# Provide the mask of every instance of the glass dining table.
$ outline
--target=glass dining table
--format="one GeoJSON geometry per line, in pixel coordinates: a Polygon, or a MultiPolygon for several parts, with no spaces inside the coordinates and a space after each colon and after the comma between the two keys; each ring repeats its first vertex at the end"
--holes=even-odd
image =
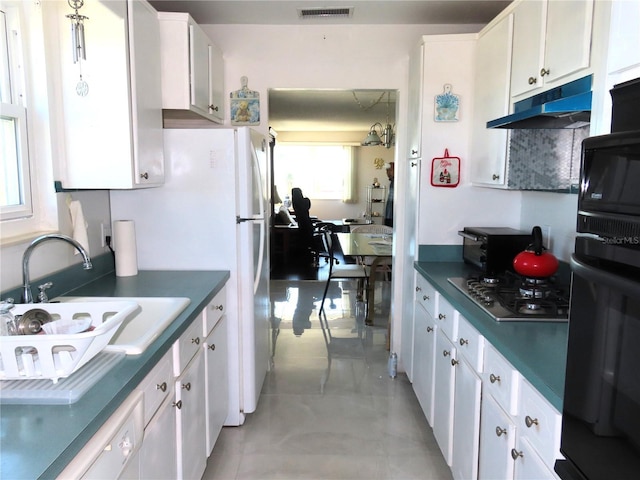
{"type": "Polygon", "coordinates": [[[378,266],[386,264],[390,264],[392,256],[392,239],[391,235],[375,233],[336,233],[343,255],[346,257],[352,256],[358,258],[359,263],[371,259],[369,277],[367,287],[367,305],[365,321],[366,325],[373,325],[373,321],[375,301],[375,283],[378,266]]]}

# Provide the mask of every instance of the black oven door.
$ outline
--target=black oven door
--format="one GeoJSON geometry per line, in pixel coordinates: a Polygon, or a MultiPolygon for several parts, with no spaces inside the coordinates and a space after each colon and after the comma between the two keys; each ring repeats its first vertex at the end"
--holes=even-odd
{"type": "Polygon", "coordinates": [[[561,450],[567,460],[556,462],[556,470],[563,480],[576,479],[640,479],[640,276],[635,268],[588,256],[580,247],[599,240],[576,242],[576,252],[571,261],[573,276],[571,299],[568,348],[564,399],[561,450]]]}

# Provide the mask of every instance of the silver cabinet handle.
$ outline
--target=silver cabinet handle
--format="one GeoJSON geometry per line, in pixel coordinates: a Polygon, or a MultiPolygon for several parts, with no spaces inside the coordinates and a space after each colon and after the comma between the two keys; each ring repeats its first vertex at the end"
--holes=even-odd
{"type": "Polygon", "coordinates": [[[420,286],[416,286],[415,289],[416,292],[420,292],[422,290],[420,286]]]}
{"type": "Polygon", "coordinates": [[[182,401],[181,400],[177,402],[173,402],[172,405],[173,406],[179,409],[181,409],[182,405],[182,401]]]}
{"type": "Polygon", "coordinates": [[[533,85],[537,83],[537,78],[533,77],[529,77],[528,82],[529,85],[533,85]]]}
{"type": "Polygon", "coordinates": [[[454,367],[460,362],[455,359],[451,359],[451,365],[454,367]]]}
{"type": "Polygon", "coordinates": [[[444,350],[443,352],[443,356],[446,357],[449,355],[450,355],[451,352],[449,351],[444,350]]]}
{"type": "Polygon", "coordinates": [[[224,308],[222,304],[218,305],[212,306],[211,307],[212,310],[216,310],[223,311],[223,307],[224,308]]]}
{"type": "Polygon", "coordinates": [[[157,384],[156,387],[157,390],[161,390],[162,392],[166,392],[167,388],[167,384],[168,383],[164,382],[161,384],[157,384]]]}
{"type": "Polygon", "coordinates": [[[184,389],[188,391],[190,391],[191,387],[191,385],[189,381],[188,383],[184,384],[182,384],[182,389],[184,389]]]}
{"type": "Polygon", "coordinates": [[[140,173],[140,177],[143,179],[148,180],[149,176],[148,172],[145,172],[141,174],[140,173]]]}
{"type": "Polygon", "coordinates": [[[216,347],[215,344],[210,344],[208,348],[213,351],[214,351],[216,347]]]}
{"type": "Polygon", "coordinates": [[[496,426],[496,427],[495,431],[497,436],[499,437],[503,435],[507,435],[507,429],[501,428],[500,426],[496,426]]]}
{"type": "Polygon", "coordinates": [[[218,106],[210,105],[208,107],[209,109],[217,112],[219,109],[219,107],[218,106]]]}
{"type": "Polygon", "coordinates": [[[489,376],[490,381],[492,384],[501,381],[500,376],[497,376],[493,374],[490,374],[490,378],[489,376]]]}
{"type": "Polygon", "coordinates": [[[520,457],[523,457],[523,453],[521,451],[517,451],[514,447],[512,450],[511,448],[511,456],[513,460],[517,460],[519,456],[520,457]]]}
{"type": "Polygon", "coordinates": [[[428,295],[423,295],[423,301],[427,301],[431,299],[430,298],[428,295]]]}
{"type": "Polygon", "coordinates": [[[413,167],[417,166],[417,162],[412,162],[411,161],[410,166],[413,167]]]}
{"type": "Polygon", "coordinates": [[[539,425],[539,422],[537,418],[533,419],[529,416],[527,415],[525,418],[525,423],[528,428],[530,428],[534,425],[539,425]]]}
{"type": "Polygon", "coordinates": [[[459,341],[460,346],[468,345],[469,341],[463,338],[460,338],[459,341]]]}
{"type": "Polygon", "coordinates": [[[543,77],[550,74],[550,69],[546,69],[543,67],[540,72],[540,75],[543,77]]]}
{"type": "Polygon", "coordinates": [[[413,150],[412,148],[411,153],[411,155],[416,155],[418,154],[418,150],[413,150]]]}
{"type": "Polygon", "coordinates": [[[446,319],[446,315],[441,313],[439,315],[438,313],[438,318],[439,320],[443,320],[446,319]]]}
{"type": "Polygon", "coordinates": [[[433,327],[429,326],[428,328],[427,326],[427,332],[429,333],[433,332],[434,328],[433,330],[433,327]]]}
{"type": "Polygon", "coordinates": [[[197,345],[201,344],[200,343],[200,339],[201,338],[197,337],[193,339],[192,338],[191,343],[195,343],[197,345]]]}
{"type": "Polygon", "coordinates": [[[500,175],[496,174],[493,174],[492,176],[492,180],[496,181],[500,179],[500,175]]]}

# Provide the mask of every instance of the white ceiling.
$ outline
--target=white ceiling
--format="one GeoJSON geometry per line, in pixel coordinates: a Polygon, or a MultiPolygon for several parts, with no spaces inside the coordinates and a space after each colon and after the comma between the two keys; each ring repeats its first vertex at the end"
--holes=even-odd
{"type": "Polygon", "coordinates": [[[359,0],[302,0],[290,1],[268,0],[149,0],[157,10],[187,12],[200,24],[269,24],[273,25],[328,24],[471,24],[486,24],[510,3],[510,0],[408,0],[367,1],[359,0]],[[298,8],[354,7],[351,18],[298,18],[298,8]]]}
{"type": "MultiPolygon", "coordinates": [[[[313,25],[349,25],[362,24],[366,25],[387,24],[395,25],[410,24],[441,24],[450,25],[473,24],[479,25],[486,24],[509,4],[511,0],[401,0],[373,1],[351,0],[308,0],[286,1],[262,0],[149,0],[158,11],[172,11],[187,12],[200,24],[313,25]],[[308,9],[315,8],[353,7],[352,14],[349,18],[300,18],[297,10],[301,8],[308,9]]],[[[391,92],[391,105],[387,107],[387,95],[379,102],[372,106],[384,91],[380,90],[356,90],[357,102],[351,90],[305,90],[277,89],[269,91],[269,124],[277,131],[367,131],[374,122],[385,123],[388,115],[390,124],[395,124],[395,92],[391,92]]]]}

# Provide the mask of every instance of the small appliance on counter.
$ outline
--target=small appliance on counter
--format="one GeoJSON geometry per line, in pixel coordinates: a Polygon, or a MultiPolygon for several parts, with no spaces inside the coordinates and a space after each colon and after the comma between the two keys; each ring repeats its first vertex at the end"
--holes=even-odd
{"type": "Polygon", "coordinates": [[[532,241],[531,233],[504,227],[466,227],[457,233],[463,237],[463,260],[467,263],[475,266],[480,269],[482,273],[489,275],[496,275],[512,268],[512,262],[516,255],[526,249],[532,241]]]}

